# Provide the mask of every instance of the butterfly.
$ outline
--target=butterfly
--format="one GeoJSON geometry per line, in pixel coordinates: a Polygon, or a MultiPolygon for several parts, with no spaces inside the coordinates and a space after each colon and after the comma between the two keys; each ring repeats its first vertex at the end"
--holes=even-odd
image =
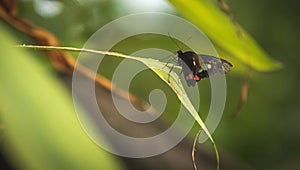
{"type": "Polygon", "coordinates": [[[197,53],[191,51],[183,52],[181,50],[177,51],[178,57],[178,63],[180,67],[181,65],[183,74],[188,86],[195,86],[196,82],[200,81],[201,79],[208,78],[211,76],[220,74],[224,74],[230,71],[233,65],[229,62],[223,59],[208,55],[199,54],[195,54],[197,53]]]}

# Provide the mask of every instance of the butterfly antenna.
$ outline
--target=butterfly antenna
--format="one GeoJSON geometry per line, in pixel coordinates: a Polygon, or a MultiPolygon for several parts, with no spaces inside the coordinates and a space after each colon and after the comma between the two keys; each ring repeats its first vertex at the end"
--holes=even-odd
{"type": "Polygon", "coordinates": [[[171,37],[169,32],[168,31],[169,38],[170,38],[172,42],[174,42],[175,45],[181,50],[182,50],[180,47],[172,37],[171,37]]]}

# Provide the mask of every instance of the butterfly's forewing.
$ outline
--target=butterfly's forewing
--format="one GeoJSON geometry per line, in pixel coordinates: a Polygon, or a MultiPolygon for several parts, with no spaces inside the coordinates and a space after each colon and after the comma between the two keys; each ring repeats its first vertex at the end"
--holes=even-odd
{"type": "Polygon", "coordinates": [[[188,86],[195,86],[197,80],[195,80],[195,75],[199,72],[200,68],[200,64],[198,55],[195,53],[190,51],[182,53],[182,51],[178,51],[178,64],[182,67],[182,71],[184,75],[184,77],[186,81],[188,86]]]}
{"type": "Polygon", "coordinates": [[[194,75],[193,72],[189,66],[192,62],[191,61],[193,60],[182,60],[181,58],[177,59],[182,61],[179,62],[181,67],[182,67],[182,72],[186,81],[188,86],[195,86],[196,82],[194,79],[194,75]]]}

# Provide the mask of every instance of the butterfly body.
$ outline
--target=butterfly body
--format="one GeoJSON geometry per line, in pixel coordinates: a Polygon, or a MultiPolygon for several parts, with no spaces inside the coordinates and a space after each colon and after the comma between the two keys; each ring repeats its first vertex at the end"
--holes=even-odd
{"type": "Polygon", "coordinates": [[[211,76],[219,74],[224,74],[231,70],[232,64],[225,60],[213,56],[205,55],[200,54],[200,55],[196,54],[196,53],[191,51],[183,52],[180,49],[178,52],[177,50],[178,58],[178,63],[182,68],[182,70],[183,74],[188,86],[195,86],[196,82],[197,82],[204,78],[208,78],[211,76]]]}

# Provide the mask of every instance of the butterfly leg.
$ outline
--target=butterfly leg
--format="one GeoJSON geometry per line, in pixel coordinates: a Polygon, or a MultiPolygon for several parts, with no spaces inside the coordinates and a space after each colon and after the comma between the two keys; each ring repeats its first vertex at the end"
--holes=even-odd
{"type": "Polygon", "coordinates": [[[184,72],[181,70],[178,76],[182,76],[180,75],[184,72]]]}
{"type": "Polygon", "coordinates": [[[176,60],[172,57],[170,57],[167,61],[164,67],[162,68],[167,67],[169,67],[167,66],[171,63],[172,64],[171,62],[176,62],[176,60]]]}
{"type": "Polygon", "coordinates": [[[169,77],[170,79],[170,74],[174,67],[174,66],[173,64],[169,71],[168,76],[168,81],[170,84],[169,77]]]}
{"type": "MultiPolygon", "coordinates": [[[[179,78],[183,72],[182,69],[178,75],[179,78]]],[[[180,78],[178,80],[180,83],[180,78]]]]}

